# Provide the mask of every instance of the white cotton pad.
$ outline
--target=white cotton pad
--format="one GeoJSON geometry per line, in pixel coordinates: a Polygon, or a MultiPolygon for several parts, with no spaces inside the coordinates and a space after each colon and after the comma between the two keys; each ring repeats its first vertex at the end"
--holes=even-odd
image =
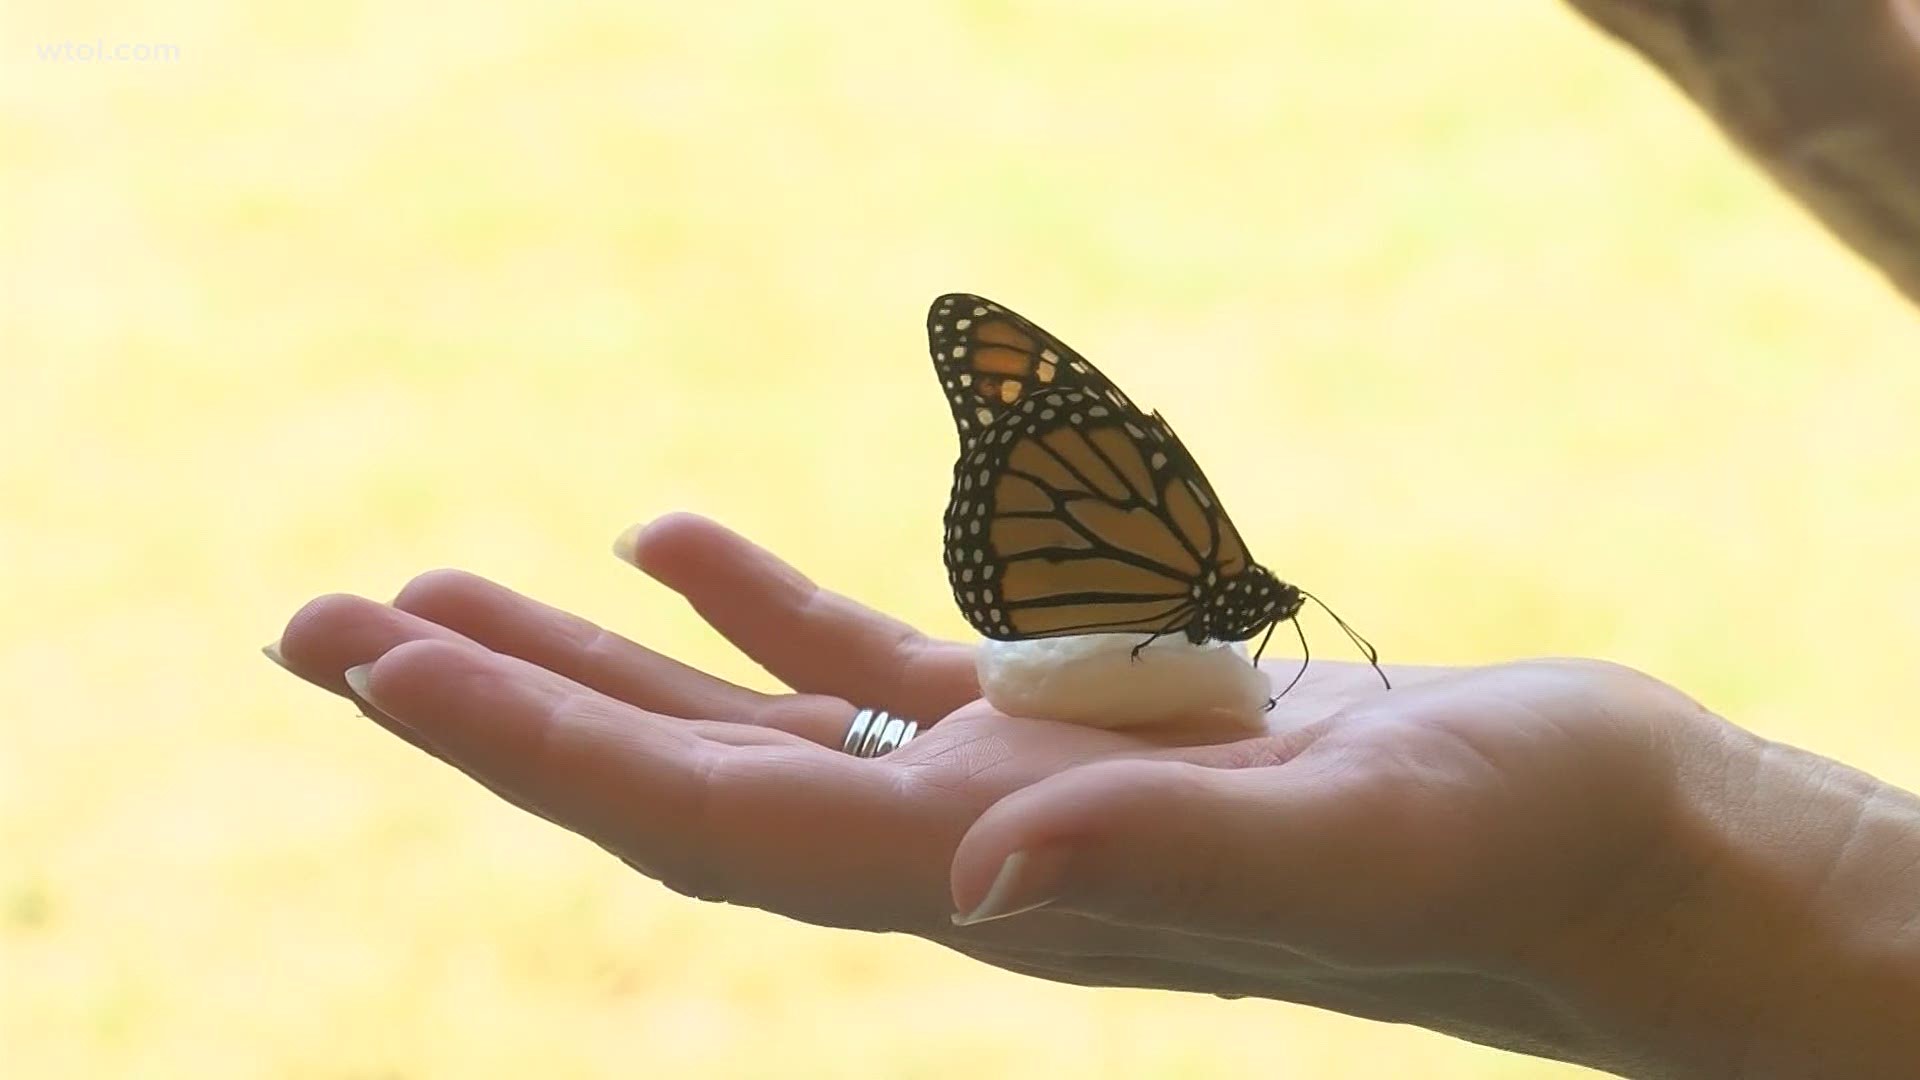
{"type": "Polygon", "coordinates": [[[1208,642],[1197,646],[1174,634],[1159,638],[1132,657],[1144,635],[1107,633],[1016,641],[985,640],[977,652],[977,671],[984,698],[998,710],[1011,715],[1060,721],[1105,728],[1187,723],[1217,726],[1228,721],[1251,728],[1262,728],[1270,692],[1267,678],[1250,663],[1244,644],[1208,642]]]}

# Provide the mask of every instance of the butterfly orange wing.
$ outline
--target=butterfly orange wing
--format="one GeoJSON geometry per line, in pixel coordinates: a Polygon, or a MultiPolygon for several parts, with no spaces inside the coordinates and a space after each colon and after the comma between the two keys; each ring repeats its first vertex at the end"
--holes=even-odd
{"type": "Polygon", "coordinates": [[[998,416],[1042,390],[1058,386],[1080,389],[1125,400],[1118,388],[1082,356],[1027,319],[997,303],[972,294],[956,293],[939,296],[928,309],[927,326],[930,353],[948,400],[963,446],[998,416]]]}

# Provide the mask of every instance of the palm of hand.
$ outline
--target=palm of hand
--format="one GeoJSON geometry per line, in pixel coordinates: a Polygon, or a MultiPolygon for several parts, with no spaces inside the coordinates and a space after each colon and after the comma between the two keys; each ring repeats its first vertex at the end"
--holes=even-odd
{"type": "MultiPolygon", "coordinates": [[[[1422,967],[1501,968],[1594,909],[1656,847],[1662,803],[1661,739],[1643,718],[1676,707],[1677,694],[1622,668],[1585,661],[1540,661],[1466,670],[1395,668],[1395,691],[1384,693],[1363,664],[1317,664],[1269,718],[1273,734],[1196,745],[1009,717],[973,701],[898,754],[914,785],[953,793],[962,838],[952,866],[957,895],[978,899],[1010,850],[1069,848],[1059,896],[1039,911],[1011,920],[986,943],[965,933],[995,930],[995,923],[954,932],[955,947],[1010,966],[1071,979],[1077,973],[1068,920],[1094,923],[1108,981],[1220,992],[1222,971],[1173,952],[1228,953],[1242,970],[1261,945],[1270,964],[1234,992],[1273,995],[1280,983],[1336,977],[1364,984],[1422,967]],[[1123,970],[1110,963],[1122,955],[1142,961],[1123,970]]],[[[1269,666],[1278,681],[1293,676],[1285,661],[1269,666]]]]}

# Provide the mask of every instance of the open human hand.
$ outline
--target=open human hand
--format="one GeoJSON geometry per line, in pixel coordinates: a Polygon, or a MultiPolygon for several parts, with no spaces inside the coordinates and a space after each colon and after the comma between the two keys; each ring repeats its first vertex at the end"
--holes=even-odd
{"type": "MultiPolygon", "coordinates": [[[[1673,828],[1677,776],[1726,747],[1734,730],[1662,683],[1612,664],[1552,659],[1466,669],[1395,667],[1389,693],[1366,665],[1317,662],[1270,715],[1268,733],[1213,742],[1193,734],[1123,733],[1002,715],[978,698],[971,646],[940,641],[815,585],[771,554],[704,518],[674,514],[639,532],[628,553],[635,564],[684,596],[711,625],[795,692],[771,695],[740,687],[474,576],[441,570],[416,578],[391,605],[339,594],[312,601],[288,625],[276,658],[300,677],[358,700],[372,718],[516,804],[586,837],[678,892],[839,927],[912,933],[1013,971],[1062,981],[1269,997],[1423,1026],[1500,1046],[1603,1064],[1619,1057],[1570,1002],[1569,972],[1605,954],[1627,911],[1662,910],[1680,853],[1673,828]],[[921,720],[924,734],[880,760],[857,759],[838,750],[850,717],[865,705],[921,720]]],[[[1271,676],[1290,679],[1297,663],[1281,660],[1271,676]]]]}

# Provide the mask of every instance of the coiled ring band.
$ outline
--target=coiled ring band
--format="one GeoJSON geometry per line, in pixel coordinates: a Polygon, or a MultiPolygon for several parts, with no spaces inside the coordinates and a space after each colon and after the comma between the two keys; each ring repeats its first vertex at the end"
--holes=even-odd
{"type": "Polygon", "coordinates": [[[863,758],[876,758],[902,746],[917,735],[919,728],[917,722],[893,716],[882,710],[863,708],[856,713],[843,739],[842,750],[853,756],[863,758]]]}

